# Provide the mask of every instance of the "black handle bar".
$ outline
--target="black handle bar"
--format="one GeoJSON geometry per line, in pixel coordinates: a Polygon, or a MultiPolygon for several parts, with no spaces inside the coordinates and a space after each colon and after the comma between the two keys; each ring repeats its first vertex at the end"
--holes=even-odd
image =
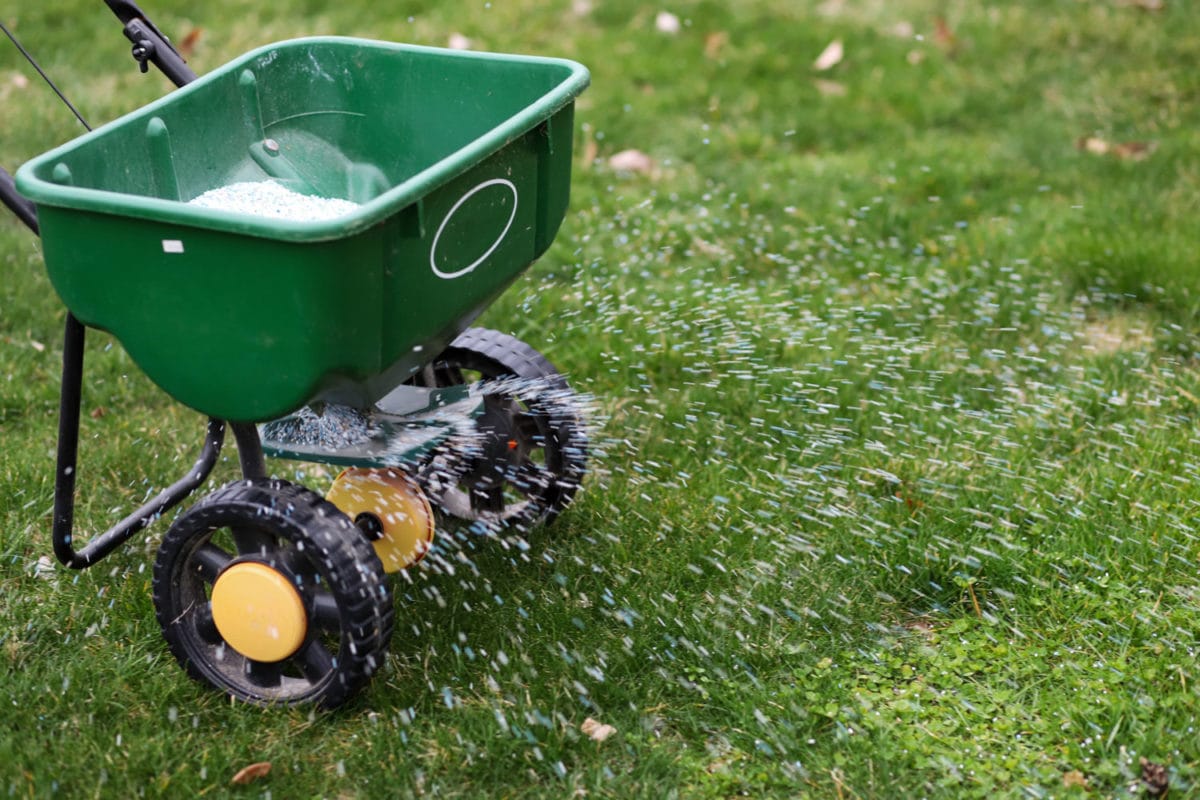
{"type": "MultiPolygon", "coordinates": [[[[169,40],[146,16],[133,0],[105,0],[106,4],[124,25],[124,34],[133,44],[132,53],[144,73],[148,70],[148,64],[153,64],[179,88],[196,79],[196,75],[187,65],[183,57],[171,44],[169,40]]],[[[0,167],[0,202],[35,234],[39,233],[35,205],[17,191],[12,176],[0,167]]]]}
{"type": "Polygon", "coordinates": [[[39,234],[39,230],[35,205],[17,191],[13,177],[5,170],[0,167],[0,201],[14,213],[35,235],[39,234]]]}
{"type": "Polygon", "coordinates": [[[124,25],[124,34],[133,44],[132,53],[144,73],[148,68],[148,64],[152,63],[177,86],[182,86],[198,77],[187,65],[183,57],[132,0],[105,0],[107,5],[124,25]]]}

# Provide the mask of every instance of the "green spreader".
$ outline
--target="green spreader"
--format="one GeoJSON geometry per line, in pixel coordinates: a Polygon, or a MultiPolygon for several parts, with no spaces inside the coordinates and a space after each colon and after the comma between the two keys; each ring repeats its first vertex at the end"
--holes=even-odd
{"type": "Polygon", "coordinates": [[[259,421],[281,416],[314,399],[365,407],[442,351],[552,241],[565,212],[569,190],[574,98],[588,83],[588,72],[576,63],[554,59],[462,52],[344,38],[308,38],[261,47],[157,101],[31,161],[16,173],[17,188],[37,204],[47,268],[55,289],[80,322],[112,332],[144,372],[173,397],[204,414],[232,421],[259,421]],[[313,222],[266,218],[189,205],[187,201],[222,186],[270,179],[301,193],[349,200],[362,205],[337,219],[313,222]]]}
{"type": "Polygon", "coordinates": [[[588,83],[588,72],[573,61],[435,49],[346,38],[307,38],[262,47],[198,79],[132,0],[104,0],[120,19],[142,69],[151,62],[181,87],[164,98],[30,161],[12,179],[0,169],[0,200],[42,238],[46,266],[67,313],[52,541],[59,561],[75,569],[90,567],[204,485],[217,463],[227,428],[235,434],[243,479],[224,485],[174,517],[156,552],[152,597],[167,646],[189,675],[246,703],[339,705],[382,666],[394,626],[396,600],[386,578],[441,547],[434,530],[452,524],[458,536],[515,537],[562,512],[580,487],[589,455],[585,413],[564,377],[536,349],[500,331],[467,327],[488,304],[549,246],[564,216],[569,193],[574,99],[588,83]],[[209,417],[203,450],[190,472],[106,531],[78,541],[72,531],[86,328],[111,331],[146,374],[173,397],[209,417]],[[321,492],[269,476],[266,454],[335,464],[345,469],[321,492]],[[269,215],[298,201],[305,214],[269,215]]]}

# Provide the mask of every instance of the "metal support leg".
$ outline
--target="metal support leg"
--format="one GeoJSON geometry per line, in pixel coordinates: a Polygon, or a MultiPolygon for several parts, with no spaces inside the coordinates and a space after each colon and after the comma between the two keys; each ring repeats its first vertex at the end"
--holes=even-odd
{"type": "MultiPolygon", "coordinates": [[[[257,427],[249,423],[230,423],[237,444],[239,460],[244,480],[264,479],[268,477],[263,449],[257,427]]],[[[277,546],[271,534],[251,526],[241,525],[230,528],[239,554],[258,553],[268,553],[277,546]]]]}
{"type": "Polygon", "coordinates": [[[223,443],[225,424],[221,420],[210,419],[201,455],[187,474],[106,532],[95,537],[79,550],[74,549],[73,524],[81,402],[81,390],[86,327],[68,312],[65,329],[52,537],[54,553],[61,562],[72,569],[82,569],[94,564],[167,511],[180,503],[206,480],[216,463],[223,443]]]}
{"type": "Polygon", "coordinates": [[[230,423],[237,444],[239,460],[243,477],[248,480],[268,477],[262,445],[257,428],[254,424],[246,423],[230,423]]]}
{"type": "Polygon", "coordinates": [[[52,536],[55,555],[64,564],[75,568],[77,555],[73,548],[72,537],[74,504],[84,347],[86,328],[69,312],[65,324],[62,377],[60,397],[59,425],[52,536]]]}
{"type": "MultiPolygon", "coordinates": [[[[206,480],[217,462],[224,438],[225,422],[209,418],[204,446],[191,471],[109,530],[93,538],[79,550],[75,549],[73,539],[74,508],[85,337],[85,326],[68,312],[65,328],[57,458],[52,529],[53,550],[57,558],[71,568],[82,569],[95,563],[167,511],[180,503],[206,480]]],[[[154,63],[179,87],[197,78],[179,54],[131,0],[105,0],[108,5],[125,25],[126,36],[133,42],[135,55],[145,71],[145,63],[154,63]]],[[[40,234],[35,206],[18,192],[10,174],[0,168],[0,203],[10,209],[34,234],[40,234]]],[[[243,471],[247,476],[265,474],[265,462],[256,430],[252,425],[241,431],[235,425],[243,471]]]]}

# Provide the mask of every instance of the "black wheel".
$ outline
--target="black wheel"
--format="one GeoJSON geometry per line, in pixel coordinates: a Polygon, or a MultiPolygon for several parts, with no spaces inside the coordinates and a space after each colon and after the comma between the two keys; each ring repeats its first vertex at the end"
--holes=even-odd
{"type": "Polygon", "coordinates": [[[425,471],[443,476],[443,480],[426,480],[431,499],[446,515],[490,527],[524,528],[551,520],[571,502],[586,471],[588,447],[586,428],[580,403],[563,376],[538,351],[516,338],[494,330],[472,327],[456,338],[441,355],[409,381],[419,386],[440,387],[478,383],[485,400],[484,413],[477,419],[471,445],[436,455],[425,471]],[[457,462],[446,467],[446,460],[457,462]]]}
{"type": "Polygon", "coordinates": [[[157,617],[171,652],[191,676],[237,698],[257,704],[316,704],[329,709],[342,703],[382,665],[393,624],[392,594],[370,543],[343,513],[312,491],[277,479],[233,482],[211,494],[176,519],[161,544],[154,567],[153,596],[157,617]]]}

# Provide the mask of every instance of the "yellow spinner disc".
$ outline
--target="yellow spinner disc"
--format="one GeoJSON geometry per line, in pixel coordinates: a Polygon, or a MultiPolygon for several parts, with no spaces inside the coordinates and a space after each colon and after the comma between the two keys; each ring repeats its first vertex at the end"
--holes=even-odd
{"type": "Polygon", "coordinates": [[[377,537],[371,542],[387,573],[396,572],[418,562],[431,546],[434,538],[434,516],[428,500],[419,486],[401,470],[392,469],[348,468],[339,475],[327,494],[327,499],[357,523],[363,515],[369,515],[368,527],[377,537]]]}
{"type": "Polygon", "coordinates": [[[256,661],[271,663],[290,657],[299,649],[307,634],[307,617],[303,603],[295,586],[283,575],[268,565],[256,562],[241,562],[223,571],[214,584],[211,597],[211,608],[214,622],[223,639],[238,652],[256,661]]]}

